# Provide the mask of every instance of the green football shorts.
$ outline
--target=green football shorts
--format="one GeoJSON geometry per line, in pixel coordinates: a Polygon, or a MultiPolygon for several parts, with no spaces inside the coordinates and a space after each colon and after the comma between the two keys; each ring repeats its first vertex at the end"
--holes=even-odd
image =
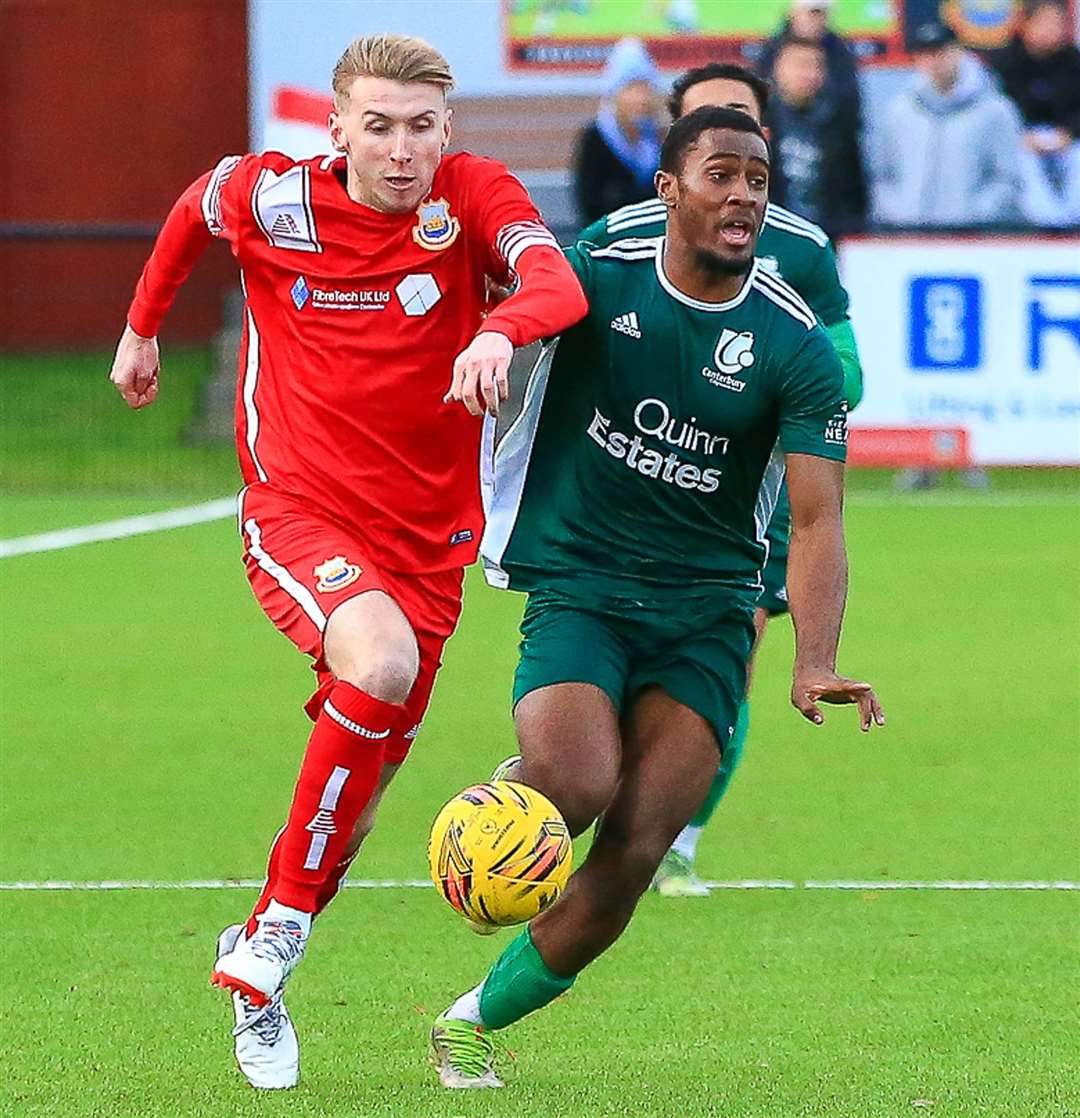
{"type": "Polygon", "coordinates": [[[650,596],[648,600],[599,596],[593,598],[544,587],[529,594],[521,628],[520,658],[514,680],[513,705],[534,690],[557,683],[586,682],[603,689],[619,712],[644,687],[655,684],[711,723],[722,751],[731,737],[745,692],[747,667],[754,639],[752,596],[721,590],[707,594],[650,596]]]}

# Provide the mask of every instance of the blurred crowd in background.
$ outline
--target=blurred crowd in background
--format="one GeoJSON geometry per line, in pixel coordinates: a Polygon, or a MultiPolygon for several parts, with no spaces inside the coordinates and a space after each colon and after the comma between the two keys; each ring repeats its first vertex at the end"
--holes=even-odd
{"type": "MultiPolygon", "coordinates": [[[[857,55],[831,25],[832,0],[794,0],[780,29],[761,47],[756,68],[772,87],[765,123],[770,130],[773,156],[772,199],[821,225],[834,237],[867,229],[1024,227],[1056,229],[1080,227],[1080,57],[1066,0],[1029,0],[1023,6],[1015,34],[1005,48],[984,53],[965,48],[945,22],[926,22],[911,29],[907,45],[916,71],[875,120],[865,120],[857,55]]],[[[605,68],[605,94],[595,120],[578,136],[573,182],[582,225],[620,206],[654,197],[653,179],[667,122],[664,81],[641,41],[626,38],[615,47],[605,68]]]]}

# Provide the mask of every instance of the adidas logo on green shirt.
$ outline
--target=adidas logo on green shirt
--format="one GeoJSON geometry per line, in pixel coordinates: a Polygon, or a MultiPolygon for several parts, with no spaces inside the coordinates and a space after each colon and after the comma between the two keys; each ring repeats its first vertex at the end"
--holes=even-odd
{"type": "Polygon", "coordinates": [[[610,326],[613,330],[623,333],[632,338],[640,339],[642,335],[639,325],[637,313],[632,311],[624,314],[618,315],[612,319],[610,326]]]}

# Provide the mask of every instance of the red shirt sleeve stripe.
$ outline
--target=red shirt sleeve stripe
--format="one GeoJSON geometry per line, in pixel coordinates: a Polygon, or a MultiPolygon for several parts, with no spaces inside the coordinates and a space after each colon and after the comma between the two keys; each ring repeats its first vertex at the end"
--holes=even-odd
{"type": "Polygon", "coordinates": [[[524,244],[515,255],[515,267],[520,279],[519,289],[489,315],[479,331],[503,333],[516,348],[545,337],[554,336],[578,322],[588,312],[588,303],[578,278],[550,234],[551,243],[545,241],[535,247],[535,251],[526,253],[524,244]]]}

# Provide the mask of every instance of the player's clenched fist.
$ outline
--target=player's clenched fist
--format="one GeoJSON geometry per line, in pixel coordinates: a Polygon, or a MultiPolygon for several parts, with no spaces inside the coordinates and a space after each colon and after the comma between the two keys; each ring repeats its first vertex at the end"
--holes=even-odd
{"type": "Polygon", "coordinates": [[[158,394],[159,351],[156,338],[146,338],[135,333],[130,326],[126,326],[117,348],[110,374],[110,379],[128,405],[135,410],[153,402],[158,394]]]}
{"type": "Polygon", "coordinates": [[[462,401],[471,414],[479,416],[486,410],[498,416],[500,402],[507,399],[509,394],[508,369],[514,351],[512,343],[505,335],[492,331],[486,331],[478,334],[454,362],[451,385],[443,402],[462,401]]]}

